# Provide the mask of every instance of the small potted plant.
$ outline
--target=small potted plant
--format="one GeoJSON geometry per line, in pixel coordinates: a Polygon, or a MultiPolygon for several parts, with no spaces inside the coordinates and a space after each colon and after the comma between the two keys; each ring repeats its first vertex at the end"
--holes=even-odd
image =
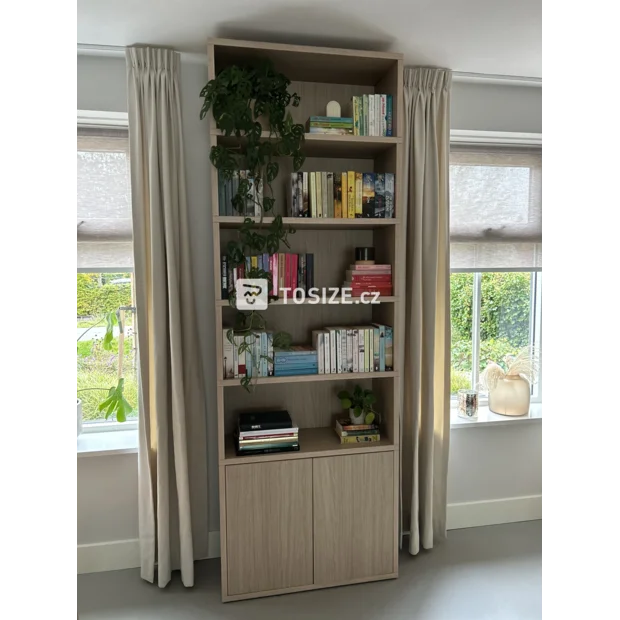
{"type": "Polygon", "coordinates": [[[373,406],[376,401],[376,397],[372,391],[367,389],[363,389],[358,385],[356,385],[351,395],[347,390],[340,391],[337,395],[343,409],[348,409],[351,423],[355,425],[362,424],[373,424],[377,413],[374,409],[373,406]]]}

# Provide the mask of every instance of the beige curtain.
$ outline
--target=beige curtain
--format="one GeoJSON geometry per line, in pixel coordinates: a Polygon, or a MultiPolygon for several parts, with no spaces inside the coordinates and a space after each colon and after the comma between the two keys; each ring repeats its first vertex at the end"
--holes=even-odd
{"type": "Polygon", "coordinates": [[[180,101],[180,55],[170,50],[134,47],[126,49],[135,276],[141,388],[139,411],[139,522],[142,578],[154,582],[156,564],[158,585],[164,587],[171,580],[171,570],[179,568],[184,586],[193,586],[196,542],[207,530],[207,510],[205,400],[192,285],[180,101]]]}
{"type": "Polygon", "coordinates": [[[406,236],[407,261],[405,295],[404,393],[402,435],[402,486],[403,530],[410,531],[409,552],[416,555],[421,548],[430,549],[435,542],[446,536],[446,495],[450,424],[449,417],[450,355],[449,228],[449,156],[451,71],[426,68],[406,68],[404,78],[405,126],[405,156],[404,183],[407,209],[406,236]]]}

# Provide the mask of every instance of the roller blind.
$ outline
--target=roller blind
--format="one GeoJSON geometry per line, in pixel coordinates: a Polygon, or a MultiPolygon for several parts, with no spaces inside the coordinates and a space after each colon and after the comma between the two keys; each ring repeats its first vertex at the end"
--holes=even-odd
{"type": "Polygon", "coordinates": [[[132,228],[128,130],[124,128],[107,128],[77,127],[77,268],[96,271],[104,269],[133,269],[132,228]]]}
{"type": "Polygon", "coordinates": [[[452,145],[450,156],[450,212],[451,268],[481,271],[512,269],[517,270],[541,270],[542,264],[542,149],[452,145]]]}

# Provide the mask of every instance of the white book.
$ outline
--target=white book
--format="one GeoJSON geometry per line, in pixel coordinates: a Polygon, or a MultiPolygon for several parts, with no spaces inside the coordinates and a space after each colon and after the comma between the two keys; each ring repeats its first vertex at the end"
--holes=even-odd
{"type": "Polygon", "coordinates": [[[240,431],[239,434],[240,438],[247,437],[255,437],[277,435],[283,435],[296,434],[299,432],[299,428],[296,426],[288,428],[276,429],[267,429],[244,431],[240,431]]]}
{"type": "Polygon", "coordinates": [[[346,329],[347,339],[347,372],[352,373],[353,371],[353,329],[346,329]]]}
{"type": "Polygon", "coordinates": [[[372,93],[369,97],[368,109],[369,123],[369,136],[374,136],[375,126],[374,120],[375,116],[374,111],[374,107],[375,99],[372,93]]]}
{"type": "Polygon", "coordinates": [[[374,330],[369,328],[369,343],[370,347],[369,352],[369,372],[374,372],[374,330]]]}
{"type": "Polygon", "coordinates": [[[314,348],[317,352],[318,374],[325,374],[324,357],[324,340],[322,330],[312,330],[312,343],[314,348]]]}
{"type": "Polygon", "coordinates": [[[310,205],[311,211],[310,215],[313,219],[317,217],[317,212],[316,189],[316,172],[310,172],[310,180],[309,178],[310,184],[309,188],[310,196],[310,205]]]}
{"type": "Polygon", "coordinates": [[[381,123],[380,119],[381,111],[381,94],[374,94],[375,104],[375,135],[380,137],[381,133],[381,123]]]}
{"type": "Polygon", "coordinates": [[[334,329],[330,327],[329,331],[330,345],[330,358],[331,374],[337,374],[337,360],[336,337],[336,333],[334,329]]]}
{"type": "Polygon", "coordinates": [[[370,350],[369,335],[369,330],[364,328],[364,372],[369,372],[369,354],[370,350]]]}
{"type": "Polygon", "coordinates": [[[355,373],[359,372],[359,328],[354,328],[353,331],[353,372],[355,373]]]}
{"type": "Polygon", "coordinates": [[[234,371],[233,367],[234,357],[234,351],[235,347],[233,345],[229,340],[227,336],[228,328],[223,328],[223,354],[224,358],[223,363],[224,379],[230,379],[234,378],[234,371]]]}
{"type": "Polygon", "coordinates": [[[381,136],[387,136],[387,97],[384,93],[381,96],[381,136]]]}
{"type": "Polygon", "coordinates": [[[325,374],[331,374],[331,360],[330,334],[328,330],[324,329],[321,331],[323,336],[324,350],[324,364],[325,374]]]}
{"type": "Polygon", "coordinates": [[[364,328],[360,328],[358,331],[358,372],[364,372],[365,343],[364,338],[364,328]]]}

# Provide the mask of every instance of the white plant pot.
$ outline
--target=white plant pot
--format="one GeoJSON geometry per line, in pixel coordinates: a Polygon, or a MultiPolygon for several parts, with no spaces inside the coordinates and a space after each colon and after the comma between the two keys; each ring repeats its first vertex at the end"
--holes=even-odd
{"type": "Polygon", "coordinates": [[[350,408],[349,413],[350,419],[353,425],[359,425],[364,424],[364,420],[365,418],[363,410],[359,416],[355,416],[355,410],[352,408],[350,408]]]}
{"type": "Polygon", "coordinates": [[[82,429],[82,401],[79,399],[77,399],[77,436],[81,435],[82,429]]]}
{"type": "Polygon", "coordinates": [[[499,380],[495,389],[489,392],[488,403],[489,409],[494,413],[507,416],[520,416],[528,413],[530,406],[530,384],[527,380],[520,376],[514,375],[508,375],[503,379],[499,380]]]}

